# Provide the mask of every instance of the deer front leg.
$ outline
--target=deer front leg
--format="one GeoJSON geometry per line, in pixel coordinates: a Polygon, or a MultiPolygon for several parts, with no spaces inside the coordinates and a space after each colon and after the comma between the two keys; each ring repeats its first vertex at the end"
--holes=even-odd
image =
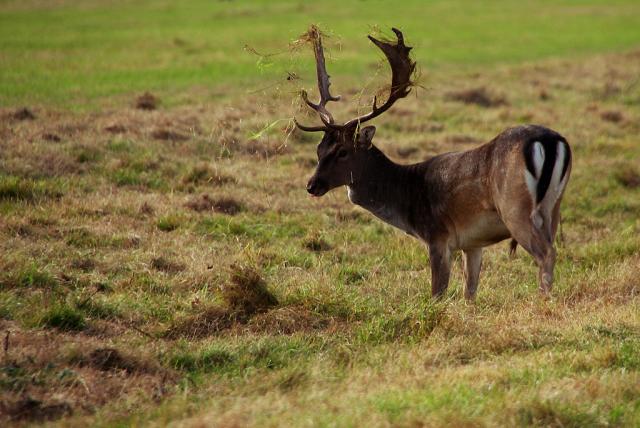
{"type": "Polygon", "coordinates": [[[437,298],[441,298],[446,290],[449,282],[451,263],[451,252],[446,245],[438,244],[430,244],[429,248],[431,272],[432,274],[432,297],[437,298]]]}
{"type": "Polygon", "coordinates": [[[473,249],[464,251],[465,255],[465,274],[466,278],[465,297],[468,300],[473,300],[475,297],[479,280],[479,276],[481,268],[482,256],[482,248],[473,249]]]}

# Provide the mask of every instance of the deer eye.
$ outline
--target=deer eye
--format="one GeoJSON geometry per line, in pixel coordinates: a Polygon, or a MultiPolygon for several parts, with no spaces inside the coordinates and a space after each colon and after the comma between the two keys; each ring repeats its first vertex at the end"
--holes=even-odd
{"type": "Polygon", "coordinates": [[[344,159],[346,158],[348,154],[347,150],[343,149],[339,149],[337,153],[337,158],[340,159],[344,159]]]}

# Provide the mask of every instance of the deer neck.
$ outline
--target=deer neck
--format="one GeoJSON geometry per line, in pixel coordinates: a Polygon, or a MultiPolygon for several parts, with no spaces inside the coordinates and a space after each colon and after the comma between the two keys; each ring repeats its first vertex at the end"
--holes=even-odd
{"type": "Polygon", "coordinates": [[[382,220],[410,234],[415,234],[411,223],[413,204],[417,195],[416,188],[418,182],[417,178],[418,174],[412,166],[399,165],[387,158],[382,151],[373,146],[369,150],[368,156],[364,170],[348,187],[348,196],[351,202],[364,208],[382,220]]]}

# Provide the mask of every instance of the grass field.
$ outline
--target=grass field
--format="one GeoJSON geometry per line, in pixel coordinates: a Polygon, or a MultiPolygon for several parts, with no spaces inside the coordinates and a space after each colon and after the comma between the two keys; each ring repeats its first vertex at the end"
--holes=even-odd
{"type": "Polygon", "coordinates": [[[640,417],[640,4],[634,1],[496,2],[322,2],[14,1],[0,0],[0,340],[0,425],[107,426],[494,426],[639,426],[640,417]],[[510,125],[543,123],[567,136],[574,153],[573,173],[565,199],[555,287],[549,300],[538,295],[534,262],[522,249],[510,260],[506,242],[486,250],[477,301],[464,302],[459,256],[446,299],[431,301],[427,251],[417,242],[350,204],[341,188],[318,200],[306,197],[305,184],[315,165],[315,136],[289,131],[291,115],[305,116],[294,92],[314,85],[310,49],[288,47],[312,22],[327,30],[333,88],[347,100],[335,109],[340,118],[355,112],[388,78],[377,51],[366,42],[367,31],[397,26],[405,32],[421,69],[420,88],[377,121],[376,144],[398,163],[416,162],[438,153],[476,147],[510,125]],[[481,94],[484,106],[463,94],[481,94]],[[139,108],[144,91],[154,96],[139,108]]]}

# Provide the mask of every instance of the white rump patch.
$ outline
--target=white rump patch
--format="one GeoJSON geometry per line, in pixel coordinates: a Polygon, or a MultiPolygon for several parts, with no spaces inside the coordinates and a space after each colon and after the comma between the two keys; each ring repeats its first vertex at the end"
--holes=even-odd
{"type": "Polygon", "coordinates": [[[530,194],[535,205],[536,200],[537,190],[538,181],[541,175],[542,170],[545,158],[545,154],[543,145],[539,142],[533,142],[532,153],[532,159],[534,170],[535,176],[527,169],[525,167],[525,181],[530,194]]]}
{"type": "Polygon", "coordinates": [[[551,236],[551,230],[552,212],[555,205],[566,186],[568,174],[562,177],[563,168],[568,155],[567,150],[567,146],[563,141],[558,141],[556,147],[556,157],[548,189],[544,197],[536,207],[532,214],[532,219],[535,227],[542,228],[542,222],[547,230],[550,238],[551,236]]]}
{"type": "Polygon", "coordinates": [[[539,142],[533,142],[533,162],[535,171],[536,179],[539,179],[541,174],[545,158],[545,154],[543,145],[539,142]]]}
{"type": "Polygon", "coordinates": [[[538,180],[527,170],[525,170],[525,179],[527,187],[534,203],[534,205],[536,200],[537,184],[538,180]]]}
{"type": "Polygon", "coordinates": [[[545,158],[544,146],[539,142],[534,142],[532,149],[532,161],[535,175],[531,173],[528,169],[525,169],[525,181],[534,205],[531,215],[531,219],[534,227],[541,229],[545,223],[549,229],[551,220],[552,211],[567,182],[567,175],[562,178],[562,172],[567,155],[567,147],[564,142],[558,141],[556,147],[556,157],[549,186],[540,204],[536,204],[538,182],[540,178],[544,164],[545,158]]]}
{"type": "Polygon", "coordinates": [[[566,183],[565,177],[561,179],[562,171],[567,154],[566,150],[566,146],[563,142],[559,141],[556,147],[556,157],[551,178],[547,192],[540,204],[540,208],[546,215],[550,215],[553,208],[566,183]]]}

